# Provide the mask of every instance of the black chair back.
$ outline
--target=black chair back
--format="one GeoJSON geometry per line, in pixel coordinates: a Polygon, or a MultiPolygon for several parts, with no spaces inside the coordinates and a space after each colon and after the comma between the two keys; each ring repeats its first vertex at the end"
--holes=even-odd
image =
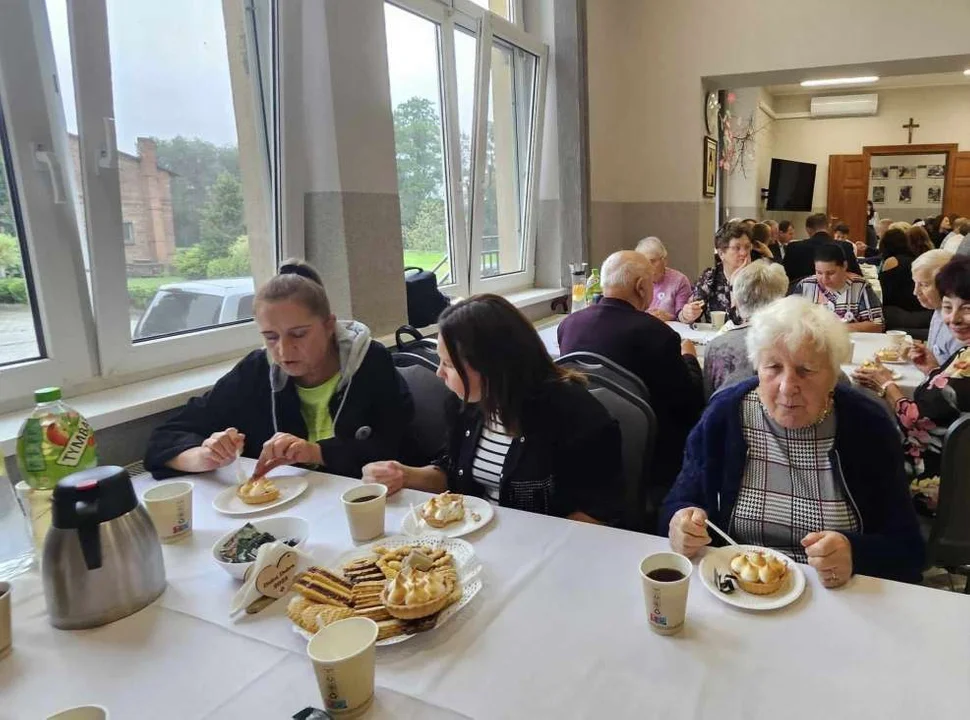
{"type": "Polygon", "coordinates": [[[970,414],[965,414],[948,427],[943,444],[939,495],[936,518],[931,528],[927,556],[930,565],[948,568],[970,565],[970,466],[970,414]]]}
{"type": "Polygon", "coordinates": [[[650,392],[639,377],[624,367],[608,358],[596,353],[579,351],[566,354],[555,360],[556,365],[575,369],[587,375],[594,375],[608,380],[629,392],[638,396],[646,403],[650,403],[650,392]]]}
{"type": "MultiPolygon", "coordinates": [[[[447,443],[448,431],[446,412],[447,403],[452,393],[420,356],[411,356],[417,360],[411,365],[398,365],[398,371],[404,379],[412,396],[415,411],[402,459],[405,464],[420,466],[428,465],[441,451],[447,443]]],[[[395,354],[394,357],[396,364],[401,354],[395,354]]]]}
{"type": "Polygon", "coordinates": [[[437,339],[423,336],[419,330],[409,325],[405,325],[398,328],[395,334],[395,342],[396,350],[392,354],[396,357],[403,356],[401,360],[395,359],[395,365],[403,367],[414,363],[413,356],[419,356],[425,360],[427,365],[436,370],[439,363],[439,358],[437,348],[437,339]]]}

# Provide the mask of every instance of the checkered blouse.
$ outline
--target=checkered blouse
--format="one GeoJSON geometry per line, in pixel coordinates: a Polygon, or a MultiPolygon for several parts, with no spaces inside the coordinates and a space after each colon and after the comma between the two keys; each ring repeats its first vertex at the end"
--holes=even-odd
{"type": "Polygon", "coordinates": [[[740,543],[773,547],[799,562],[808,561],[800,542],[807,533],[825,530],[844,532],[860,531],[861,523],[851,498],[847,495],[840,467],[832,464],[836,425],[835,413],[830,414],[821,424],[793,430],[783,428],[771,419],[762,406],[755,387],[745,395],[741,407],[743,436],[747,446],[746,463],[737,500],[732,515],[729,533],[740,543]]]}
{"type": "Polygon", "coordinates": [[[814,303],[824,305],[834,312],[840,318],[846,322],[862,322],[869,321],[883,323],[883,312],[881,303],[874,291],[865,280],[858,278],[850,278],[840,292],[829,291],[814,277],[809,277],[800,281],[796,286],[795,293],[804,296],[814,303]]]}

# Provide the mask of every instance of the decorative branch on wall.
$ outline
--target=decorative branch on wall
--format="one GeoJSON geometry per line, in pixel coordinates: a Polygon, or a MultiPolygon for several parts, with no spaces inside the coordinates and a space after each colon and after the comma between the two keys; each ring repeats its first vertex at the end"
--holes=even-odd
{"type": "Polygon", "coordinates": [[[753,111],[747,118],[739,118],[732,112],[731,107],[736,98],[735,93],[727,93],[726,104],[721,115],[721,154],[719,162],[719,166],[725,169],[730,175],[740,171],[743,177],[747,177],[748,170],[755,157],[755,145],[756,135],[766,129],[773,120],[770,119],[759,127],[755,123],[753,111]]]}

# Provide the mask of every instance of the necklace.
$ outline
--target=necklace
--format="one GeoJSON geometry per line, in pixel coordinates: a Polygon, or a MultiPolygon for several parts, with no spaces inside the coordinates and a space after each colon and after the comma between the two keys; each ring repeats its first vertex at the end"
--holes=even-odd
{"type": "MultiPolygon", "coordinates": [[[[816,427],[820,425],[828,418],[832,411],[834,406],[832,395],[830,394],[825,407],[815,421],[804,427],[816,427]]],[[[756,393],[757,395],[759,404],[767,417],[771,418],[771,414],[761,398],[760,393],[756,393]]]]}

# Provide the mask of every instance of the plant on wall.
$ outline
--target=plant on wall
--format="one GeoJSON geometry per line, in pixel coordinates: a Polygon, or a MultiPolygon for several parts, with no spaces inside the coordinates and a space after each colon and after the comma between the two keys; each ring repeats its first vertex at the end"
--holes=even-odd
{"type": "Polygon", "coordinates": [[[747,177],[748,170],[755,157],[755,138],[758,133],[766,129],[770,123],[770,119],[760,127],[756,126],[753,112],[746,118],[740,118],[732,112],[732,106],[737,96],[733,93],[728,93],[726,97],[726,103],[721,114],[721,152],[718,165],[730,174],[740,171],[743,177],[747,177]]]}

